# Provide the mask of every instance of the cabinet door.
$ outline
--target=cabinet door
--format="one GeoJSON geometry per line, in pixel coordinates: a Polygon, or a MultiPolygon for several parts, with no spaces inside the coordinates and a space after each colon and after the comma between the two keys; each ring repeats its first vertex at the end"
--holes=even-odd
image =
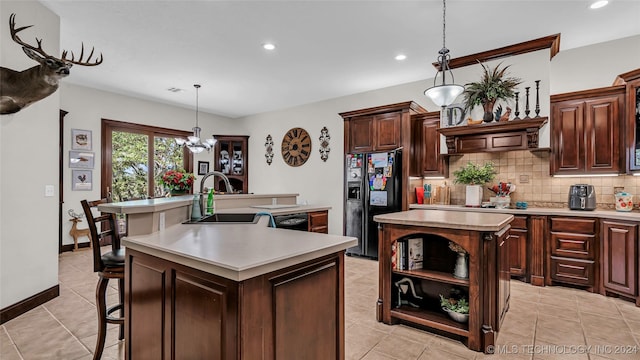
{"type": "Polygon", "coordinates": [[[509,262],[510,274],[513,276],[526,276],[527,266],[527,245],[528,231],[525,229],[518,229],[512,228],[509,240],[509,262]]]}
{"type": "Polygon", "coordinates": [[[552,149],[551,170],[552,174],[565,172],[572,173],[585,171],[585,165],[584,156],[585,152],[584,112],[584,101],[564,101],[552,104],[552,149]]]}
{"type": "Polygon", "coordinates": [[[349,139],[350,147],[349,152],[354,153],[369,152],[374,150],[374,137],[375,135],[373,121],[373,116],[363,116],[361,117],[351,119],[349,133],[350,141],[349,139]]]}
{"type": "MultiPolygon", "coordinates": [[[[217,141],[214,150],[214,160],[213,169],[217,171],[221,172],[227,176],[235,192],[248,193],[248,136],[240,135],[235,136],[229,135],[213,135],[217,141]]],[[[215,175],[213,179],[214,187],[215,191],[228,191],[222,178],[215,175]]]]}
{"type": "Polygon", "coordinates": [[[422,172],[424,176],[441,176],[448,177],[448,166],[443,156],[440,156],[440,135],[437,130],[440,126],[440,120],[439,116],[426,118],[422,122],[422,147],[421,162],[422,172]]]}
{"type": "Polygon", "coordinates": [[[640,170],[640,79],[629,81],[626,88],[626,98],[627,119],[626,123],[628,127],[626,132],[629,139],[628,144],[629,170],[640,170]]]}
{"type": "Polygon", "coordinates": [[[499,331],[503,320],[509,307],[510,289],[510,266],[509,261],[510,231],[506,231],[503,235],[497,238],[497,242],[498,248],[497,247],[498,285],[498,296],[497,301],[498,307],[497,312],[498,320],[496,324],[496,330],[499,331]]]}
{"type": "Polygon", "coordinates": [[[617,173],[620,169],[620,137],[619,124],[622,118],[620,113],[619,104],[622,100],[622,96],[612,96],[586,101],[585,104],[586,162],[586,170],[590,172],[602,172],[617,173]]]}
{"type": "Polygon", "coordinates": [[[402,113],[398,112],[393,113],[383,114],[374,116],[374,124],[375,128],[374,135],[375,139],[374,144],[374,151],[380,151],[393,150],[400,147],[401,141],[401,119],[402,113]]]}
{"type": "Polygon", "coordinates": [[[308,213],[308,231],[328,234],[328,211],[318,211],[316,212],[312,212],[308,213]]]}
{"type": "Polygon", "coordinates": [[[605,289],[625,295],[636,296],[637,260],[637,224],[629,224],[606,221],[603,221],[602,230],[603,235],[602,268],[603,285],[605,289]]]}

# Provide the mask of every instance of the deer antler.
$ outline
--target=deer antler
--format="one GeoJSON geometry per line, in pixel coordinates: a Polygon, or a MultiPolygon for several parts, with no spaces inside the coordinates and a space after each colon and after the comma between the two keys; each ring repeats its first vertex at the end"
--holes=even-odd
{"type": "Polygon", "coordinates": [[[76,219],[79,219],[85,216],[84,214],[79,214],[75,213],[74,209],[69,209],[68,211],[68,215],[76,219]]]}
{"type": "MultiPolygon", "coordinates": [[[[15,29],[15,13],[10,14],[10,30],[12,39],[20,45],[36,52],[45,57],[53,57],[46,53],[42,48],[42,39],[36,38],[38,46],[37,48],[21,40],[17,33],[25,29],[32,27],[34,25],[25,26],[15,29]]],[[[95,66],[101,64],[103,60],[102,54],[92,62],[90,62],[94,52],[94,47],[90,52],[89,56],[85,62],[82,61],[84,53],[84,46],[82,42],[81,54],[78,61],[75,61],[73,50],[71,53],[72,58],[68,59],[66,58],[68,51],[64,50],[62,53],[62,57],[58,59],[74,64],[86,66],[95,66]]]]}

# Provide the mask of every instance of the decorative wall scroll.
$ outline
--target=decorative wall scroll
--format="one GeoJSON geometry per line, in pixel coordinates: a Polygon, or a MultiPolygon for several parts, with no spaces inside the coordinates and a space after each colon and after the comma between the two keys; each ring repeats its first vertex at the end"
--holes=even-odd
{"type": "Polygon", "coordinates": [[[274,145],[273,141],[271,134],[267,135],[265,145],[266,151],[265,155],[266,161],[268,165],[271,165],[273,160],[272,160],[274,155],[273,150],[273,145],[274,145]]]}
{"type": "Polygon", "coordinates": [[[329,144],[330,136],[327,128],[326,126],[322,128],[321,132],[321,136],[319,137],[320,143],[320,147],[319,151],[321,154],[321,159],[326,162],[328,158],[330,150],[329,144]]]}

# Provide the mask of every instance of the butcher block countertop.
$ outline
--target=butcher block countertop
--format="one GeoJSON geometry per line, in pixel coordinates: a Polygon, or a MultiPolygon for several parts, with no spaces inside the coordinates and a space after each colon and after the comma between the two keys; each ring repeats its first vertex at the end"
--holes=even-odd
{"type": "Polygon", "coordinates": [[[407,211],[384,214],[374,216],[373,220],[380,223],[442,228],[466,230],[485,232],[501,230],[513,220],[514,216],[510,214],[474,212],[434,210],[411,210],[407,211]]]}
{"type": "Polygon", "coordinates": [[[267,227],[268,217],[263,216],[257,224],[178,224],[151,234],[123,238],[122,243],[128,248],[236,281],[241,281],[344,250],[357,244],[357,238],[272,228],[267,227]]]}

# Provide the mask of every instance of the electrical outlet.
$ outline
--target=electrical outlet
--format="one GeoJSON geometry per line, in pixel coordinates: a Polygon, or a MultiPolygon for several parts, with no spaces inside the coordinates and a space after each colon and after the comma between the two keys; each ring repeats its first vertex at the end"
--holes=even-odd
{"type": "Polygon", "coordinates": [[[45,197],[53,197],[55,194],[55,190],[54,185],[45,185],[45,197]]]}
{"type": "Polygon", "coordinates": [[[614,187],[613,190],[614,194],[616,194],[620,192],[623,192],[624,191],[624,187],[614,187]]]}
{"type": "Polygon", "coordinates": [[[520,183],[529,183],[529,175],[520,175],[519,178],[520,183]]]}

